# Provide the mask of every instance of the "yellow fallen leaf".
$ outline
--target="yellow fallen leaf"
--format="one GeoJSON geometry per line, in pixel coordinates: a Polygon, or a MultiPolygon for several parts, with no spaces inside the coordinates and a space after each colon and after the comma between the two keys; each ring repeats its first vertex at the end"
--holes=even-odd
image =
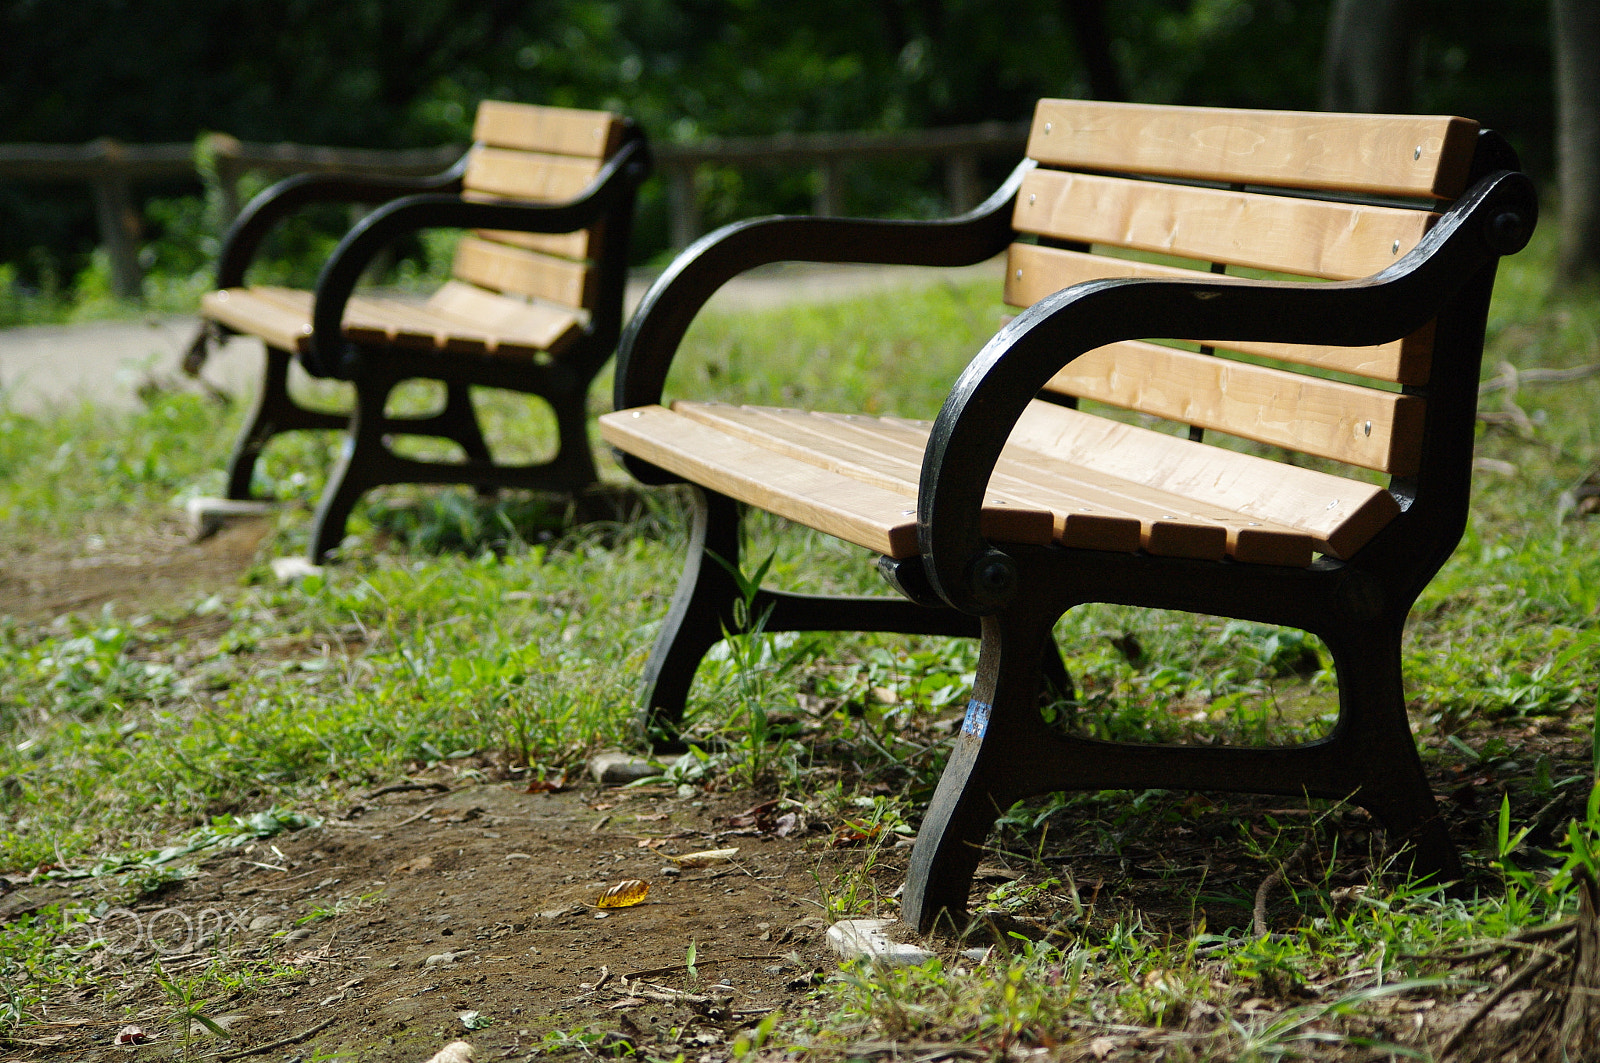
{"type": "Polygon", "coordinates": [[[702,851],[671,857],[677,865],[683,868],[700,868],[730,862],[740,851],[738,847],[702,851]]]}
{"type": "Polygon", "coordinates": [[[650,884],[642,880],[631,879],[622,881],[606,890],[598,899],[596,906],[602,909],[631,907],[642,903],[649,892],[650,884]]]}

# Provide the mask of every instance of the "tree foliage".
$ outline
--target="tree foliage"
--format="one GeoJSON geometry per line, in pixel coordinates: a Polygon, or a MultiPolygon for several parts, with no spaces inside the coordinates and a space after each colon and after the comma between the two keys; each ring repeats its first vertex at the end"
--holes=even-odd
{"type": "MultiPolygon", "coordinates": [[[[1038,96],[1126,95],[1136,100],[1313,109],[1319,102],[1324,40],[1333,0],[1013,0],[1000,9],[985,0],[528,0],[106,0],[0,0],[0,141],[80,142],[105,135],[130,141],[183,141],[213,129],[245,139],[378,147],[464,142],[477,100],[492,97],[618,109],[638,119],[657,142],[790,131],[891,130],[1024,118],[1038,96]]],[[[1406,80],[1415,109],[1463,113],[1505,127],[1536,163],[1550,158],[1550,73],[1545,0],[1412,0],[1414,39],[1406,80]]],[[[27,248],[44,244],[69,274],[95,240],[84,190],[0,185],[0,261],[19,261],[27,248]]],[[[709,220],[795,204],[796,187],[724,174],[709,220]]]]}

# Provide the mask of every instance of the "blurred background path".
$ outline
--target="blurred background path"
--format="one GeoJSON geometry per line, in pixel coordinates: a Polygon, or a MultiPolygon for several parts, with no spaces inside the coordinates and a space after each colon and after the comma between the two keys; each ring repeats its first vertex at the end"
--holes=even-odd
{"type": "MultiPolygon", "coordinates": [[[[82,401],[121,410],[135,406],[143,388],[184,389],[216,388],[238,399],[249,396],[261,371],[261,346],[254,338],[236,337],[211,353],[199,383],[181,373],[181,359],[197,328],[197,319],[190,316],[152,316],[148,318],[68,325],[49,325],[0,330],[0,404],[17,412],[33,414],[82,401]]],[[[953,269],[787,265],[766,268],[734,280],[712,299],[710,310],[760,309],[790,302],[841,299],[897,287],[991,276],[999,282],[1003,263],[998,259],[975,266],[953,269]]],[[[630,313],[652,279],[644,275],[630,284],[628,303],[630,313]]]]}

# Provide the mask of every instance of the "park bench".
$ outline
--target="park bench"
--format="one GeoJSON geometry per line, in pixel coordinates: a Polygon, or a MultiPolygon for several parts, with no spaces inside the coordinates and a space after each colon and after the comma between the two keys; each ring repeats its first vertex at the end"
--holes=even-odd
{"type": "Polygon", "coordinates": [[[612,353],[620,330],[634,199],[650,167],[646,141],[628,120],[610,113],[484,101],[476,114],[473,146],[451,170],[432,178],[386,180],[335,175],[300,175],[276,184],[250,203],[228,234],[218,265],[217,289],[202,298],[202,350],[209,330],[255,335],[266,344],[266,368],[260,392],[227,465],[227,498],[249,500],[254,463],[273,436],[298,429],[347,429],[348,438],[319,502],[311,531],[310,560],[318,564],[342,539],[349,512],[363,492],[382,484],[439,482],[574,493],[597,480],[588,434],[586,402],[590,383],[612,353]],[[322,269],[314,292],[244,284],[246,271],[270,229],[292,212],[320,200],[383,204],[348,231],[322,269]],[[361,272],[396,238],[423,228],[464,228],[450,278],[425,301],[353,293],[361,272]],[[535,464],[497,463],[488,448],[469,394],[472,387],[490,387],[538,395],[553,413],[558,439],[554,455],[535,464]],[[343,379],[354,384],[355,402],[348,415],[310,408],[292,397],[287,382],[291,357],[314,376],[343,379]],[[386,410],[392,390],[402,381],[421,378],[444,383],[443,408],[427,416],[395,416],[386,410]],[[452,439],[465,453],[465,461],[423,461],[397,454],[388,442],[394,434],[452,439]]]}
{"type": "Polygon", "coordinates": [[[1026,158],[990,200],[965,216],[934,222],[772,217],[731,225],[688,248],[645,295],[620,344],[613,411],[600,430],[642,482],[692,484],[696,515],[685,571],[645,673],[644,707],[654,734],[675,739],[698,661],[743,615],[765,616],[764,630],[852,630],[982,635],[975,689],[913,849],[901,914],[920,929],[963,916],[980,850],[999,812],[1027,796],[1062,790],[1171,788],[1349,800],[1372,811],[1417,874],[1454,878],[1459,867],[1408,728],[1401,673],[1401,634],[1410,606],[1458,542],[1467,518],[1479,366],[1496,260],[1525,246],[1536,218],[1535,191],[1502,138],[1461,118],[1288,113],[1045,100],[1036,107],[1026,158]],[[686,327],[710,294],[730,276],[773,260],[964,265],[1005,253],[1004,301],[1021,309],[967,365],[934,421],[663,399],[667,371],[686,327]],[[1067,681],[1051,633],[1058,617],[1086,601],[1180,610],[1305,629],[1323,639],[1338,674],[1340,715],[1326,737],[1294,746],[1238,747],[1097,742],[1047,725],[1037,708],[1042,682],[1067,681]],[[867,548],[900,596],[843,598],[766,589],[737,611],[741,506],[754,506],[867,548]]]}

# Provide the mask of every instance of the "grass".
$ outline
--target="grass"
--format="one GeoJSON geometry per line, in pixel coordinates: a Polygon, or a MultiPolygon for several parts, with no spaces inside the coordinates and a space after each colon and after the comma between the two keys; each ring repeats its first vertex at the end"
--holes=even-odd
{"type": "MultiPolygon", "coordinates": [[[[1589,788],[1600,635],[1600,531],[1560,501],[1596,464],[1600,378],[1492,393],[1484,406],[1505,415],[1483,430],[1472,521],[1462,545],[1412,613],[1405,668],[1426,759],[1484,805],[1482,846],[1468,857],[1475,894],[1450,898],[1373,873],[1360,818],[1327,806],[1271,811],[1162,793],[1056,796],[1009,811],[994,854],[1024,877],[992,897],[993,910],[1029,930],[979,966],[954,956],[902,971],[847,970],[821,990],[810,1011],[747,1033],[741,1054],[793,1044],[828,1059],[873,1054],[862,1046],[962,1042],[985,1053],[1030,1047],[1106,1053],[1136,1043],[1183,1060],[1379,1052],[1427,1001],[1477,978],[1447,958],[1453,948],[1558,917],[1574,903],[1554,857],[1589,788]],[[1292,936],[1241,931],[1239,875],[1187,870],[1171,839],[1195,838],[1238,857],[1254,882],[1312,838],[1321,856],[1283,880],[1292,936]],[[1502,793],[1510,824],[1535,831],[1512,853],[1491,820],[1502,793]],[[1121,895],[1109,885],[1138,865],[1156,868],[1154,886],[1121,895]],[[1083,869],[1102,857],[1111,870],[1098,889],[1083,869]]],[[[276,584],[264,571],[139,616],[109,609],[36,623],[0,619],[0,870],[109,867],[129,892],[160,885],[155,853],[271,809],[316,814],[361,788],[430,764],[501,755],[531,773],[559,773],[600,747],[639,747],[633,689],[675,583],[686,535],[682,498],[669,491],[644,496],[635,520],[571,530],[530,499],[485,504],[462,492],[388,489],[358,509],[343,563],[295,584],[276,584]]],[[[774,791],[864,846],[863,873],[817,884],[834,915],[893,913],[893,900],[871,874],[885,843],[924,807],[977,662],[970,641],[879,636],[766,636],[748,635],[701,670],[688,721],[707,742],[698,775],[774,791]]],[[[1068,614],[1057,628],[1078,697],[1052,711],[1101,737],[1282,743],[1321,733],[1334,707],[1326,651],[1300,633],[1187,615],[1091,605],[1068,614]]],[[[947,383],[1003,317],[989,284],[705,319],[696,325],[668,392],[930,417],[947,383]]],[[[14,557],[137,538],[189,495],[214,493],[238,413],[183,396],[158,397],[127,418],[67,408],[39,418],[0,411],[0,536],[14,557]]],[[[1550,295],[1551,239],[1503,265],[1486,366],[1558,367],[1600,362],[1600,301],[1594,292],[1550,295]]],[[[0,955],[0,1036],[28,1025],[52,986],[90,984],[95,975],[43,915],[6,924],[0,955]]],[[[860,551],[777,521],[753,520],[750,550],[774,585],[856,592],[879,589],[860,551]]],[[[276,443],[260,467],[262,487],[309,502],[319,491],[331,443],[307,438],[276,443]]],[[[484,406],[497,434],[521,432],[523,407],[508,399],[484,406]]],[[[264,552],[300,551],[306,521],[290,514],[264,552]]],[[[177,986],[173,1006],[186,1014],[205,986],[177,986]]]]}

